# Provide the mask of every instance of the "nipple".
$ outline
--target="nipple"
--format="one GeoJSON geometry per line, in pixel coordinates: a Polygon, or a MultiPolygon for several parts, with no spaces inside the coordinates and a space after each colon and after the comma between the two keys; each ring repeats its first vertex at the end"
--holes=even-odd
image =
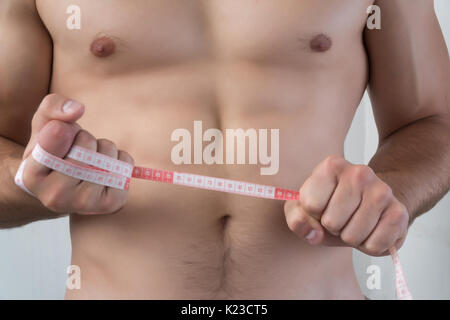
{"type": "Polygon", "coordinates": [[[90,49],[92,53],[96,56],[101,58],[109,56],[114,53],[115,49],[115,45],[114,41],[110,38],[106,37],[102,37],[94,40],[91,45],[90,49]]]}
{"type": "Polygon", "coordinates": [[[331,38],[324,34],[320,34],[316,36],[310,41],[310,47],[313,51],[320,52],[324,52],[330,49],[332,45],[332,43],[331,38]]]}

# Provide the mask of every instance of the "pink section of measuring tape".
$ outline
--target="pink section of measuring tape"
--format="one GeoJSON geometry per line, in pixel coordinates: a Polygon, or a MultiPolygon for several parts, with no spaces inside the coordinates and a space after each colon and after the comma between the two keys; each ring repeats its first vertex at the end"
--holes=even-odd
{"type": "MultiPolygon", "coordinates": [[[[239,194],[249,196],[272,199],[283,200],[298,200],[299,192],[291,190],[269,186],[233,180],[172,171],[133,166],[128,163],[114,159],[81,147],[73,146],[66,158],[68,158],[82,162],[105,171],[101,173],[104,176],[100,184],[104,184],[104,181],[110,181],[112,187],[126,190],[130,183],[115,183],[116,175],[122,175],[129,178],[131,177],[165,183],[181,185],[203,189],[239,194]]],[[[78,177],[82,177],[88,175],[81,173],[82,169],[77,169],[78,177]]],[[[55,163],[56,160],[50,154],[48,163],[55,163]]],[[[41,154],[45,152],[41,147],[38,147],[41,154]]]]}
{"type": "MultiPolygon", "coordinates": [[[[84,164],[75,163],[59,158],[47,152],[37,144],[32,153],[33,158],[38,162],[49,168],[75,178],[118,189],[125,190],[129,189],[130,178],[137,178],[160,182],[223,192],[233,193],[248,196],[279,200],[298,200],[300,192],[275,187],[239,181],[179,172],[134,166],[126,162],[118,160],[79,146],[73,146],[66,157],[84,164]]],[[[397,298],[401,300],[411,300],[412,296],[409,290],[396,249],[391,247],[390,252],[395,268],[397,298]]]]}

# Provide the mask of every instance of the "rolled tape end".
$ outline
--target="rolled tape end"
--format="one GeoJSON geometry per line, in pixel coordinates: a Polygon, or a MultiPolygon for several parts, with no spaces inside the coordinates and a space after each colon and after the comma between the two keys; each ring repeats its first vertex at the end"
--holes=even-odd
{"type": "Polygon", "coordinates": [[[16,174],[14,180],[16,185],[21,189],[26,192],[30,195],[34,197],[36,196],[33,193],[27,189],[23,182],[23,175],[25,166],[27,159],[26,159],[22,161],[16,174]]]}

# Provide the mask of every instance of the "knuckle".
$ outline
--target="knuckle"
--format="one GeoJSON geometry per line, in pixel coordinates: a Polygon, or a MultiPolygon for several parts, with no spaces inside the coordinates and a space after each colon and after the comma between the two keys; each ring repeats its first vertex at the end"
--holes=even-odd
{"type": "Polygon", "coordinates": [[[80,130],[77,135],[75,142],[77,144],[89,145],[95,142],[96,142],[96,140],[94,136],[92,134],[85,130],[80,130]]]}
{"type": "Polygon", "coordinates": [[[389,219],[391,224],[394,225],[402,225],[408,222],[409,218],[408,212],[404,206],[404,205],[398,203],[390,210],[389,219]]]}
{"type": "Polygon", "coordinates": [[[127,152],[122,150],[119,150],[119,158],[123,161],[127,162],[133,165],[135,164],[134,158],[127,152]]]}
{"type": "Polygon", "coordinates": [[[98,145],[105,149],[110,150],[116,150],[116,144],[110,140],[102,138],[101,138],[97,140],[98,145]]]}
{"type": "Polygon", "coordinates": [[[110,140],[104,138],[100,138],[99,140],[98,138],[98,142],[103,145],[109,147],[115,147],[115,143],[110,140]]]}
{"type": "Polygon", "coordinates": [[[283,206],[284,208],[284,212],[287,213],[289,212],[293,205],[293,203],[292,203],[293,201],[285,201],[283,206]]]}
{"type": "Polygon", "coordinates": [[[344,161],[345,160],[341,157],[336,155],[333,155],[329,156],[323,161],[321,166],[319,166],[321,170],[324,174],[328,174],[334,172],[335,172],[343,165],[344,161]]]}
{"type": "Polygon", "coordinates": [[[372,196],[374,202],[385,202],[393,197],[392,189],[386,184],[384,183],[379,183],[374,189],[372,196]]]}
{"type": "Polygon", "coordinates": [[[322,215],[321,222],[322,226],[323,226],[328,230],[333,233],[338,233],[340,230],[341,229],[336,220],[332,218],[332,217],[328,215],[324,215],[323,217],[322,215]]]}
{"type": "Polygon", "coordinates": [[[105,196],[102,201],[101,201],[100,208],[99,208],[101,212],[107,214],[111,214],[117,212],[123,205],[123,199],[122,201],[119,197],[105,196]]]}
{"type": "Polygon", "coordinates": [[[47,191],[43,196],[42,195],[40,200],[43,205],[49,209],[53,211],[59,212],[60,211],[64,211],[64,204],[62,200],[63,199],[62,194],[62,189],[57,187],[58,188],[52,188],[54,189],[47,191]]]}
{"type": "Polygon", "coordinates": [[[51,136],[56,139],[66,139],[70,138],[71,133],[69,129],[68,131],[66,126],[63,122],[56,120],[51,120],[45,127],[48,131],[51,136]]]}
{"type": "Polygon", "coordinates": [[[37,121],[39,116],[38,112],[35,112],[32,117],[31,123],[32,127],[35,126],[35,125],[37,121]]]}
{"type": "Polygon", "coordinates": [[[374,174],[371,168],[367,166],[363,165],[356,165],[351,168],[351,173],[354,184],[359,185],[364,184],[369,182],[373,179],[374,175],[374,174]]]}
{"type": "Polygon", "coordinates": [[[75,212],[91,211],[94,209],[92,204],[96,202],[92,200],[93,196],[93,193],[84,190],[78,193],[77,193],[73,200],[72,205],[73,210],[77,211],[75,212]]]}
{"type": "MultiPolygon", "coordinates": [[[[301,192],[299,193],[299,197],[298,204],[303,207],[303,204],[306,203],[309,197],[306,195],[311,193],[311,177],[308,177],[301,188],[301,192]]],[[[286,204],[289,204],[289,201],[287,201],[286,204]]]]}
{"type": "Polygon", "coordinates": [[[305,210],[306,211],[312,213],[317,213],[321,212],[321,205],[316,201],[310,197],[307,198],[302,200],[302,206],[305,210]]]}
{"type": "Polygon", "coordinates": [[[288,220],[288,226],[291,231],[295,232],[301,229],[308,221],[306,216],[302,214],[294,214],[296,215],[292,215],[288,220]]]}
{"type": "Polygon", "coordinates": [[[40,108],[45,109],[47,109],[53,106],[54,102],[58,99],[59,99],[59,95],[55,93],[50,93],[43,98],[41,102],[40,108]]]}
{"type": "Polygon", "coordinates": [[[309,179],[301,190],[303,190],[299,195],[298,205],[303,208],[306,212],[311,213],[320,213],[322,210],[322,206],[320,202],[313,196],[311,196],[312,192],[311,191],[310,184],[308,183],[309,179]]]}
{"type": "Polygon", "coordinates": [[[33,127],[35,124],[43,114],[50,114],[51,109],[53,108],[56,103],[60,98],[61,97],[57,94],[53,93],[46,95],[42,100],[38,108],[37,112],[35,112],[32,118],[32,122],[31,123],[33,127]]]}
{"type": "Polygon", "coordinates": [[[360,241],[358,237],[354,234],[350,232],[347,232],[343,231],[340,236],[341,240],[345,243],[353,247],[357,247],[360,243],[360,241]]]}
{"type": "Polygon", "coordinates": [[[365,245],[366,251],[369,255],[374,256],[379,256],[383,253],[384,249],[383,247],[376,243],[372,242],[369,243],[365,245]]]}

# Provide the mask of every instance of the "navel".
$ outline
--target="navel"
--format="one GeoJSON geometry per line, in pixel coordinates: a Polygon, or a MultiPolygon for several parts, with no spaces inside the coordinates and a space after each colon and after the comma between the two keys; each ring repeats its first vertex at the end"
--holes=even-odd
{"type": "Polygon", "coordinates": [[[98,57],[103,58],[109,56],[114,53],[115,49],[115,42],[111,38],[105,37],[101,37],[96,39],[92,42],[90,49],[92,54],[93,54],[98,57]]]}
{"type": "Polygon", "coordinates": [[[332,41],[331,38],[324,34],[319,34],[312,38],[310,42],[310,47],[313,51],[320,52],[324,52],[330,49],[332,45],[332,41]]]}
{"type": "Polygon", "coordinates": [[[229,223],[230,217],[229,215],[223,215],[225,216],[221,217],[221,222],[222,230],[224,231],[227,227],[229,223]]]}

